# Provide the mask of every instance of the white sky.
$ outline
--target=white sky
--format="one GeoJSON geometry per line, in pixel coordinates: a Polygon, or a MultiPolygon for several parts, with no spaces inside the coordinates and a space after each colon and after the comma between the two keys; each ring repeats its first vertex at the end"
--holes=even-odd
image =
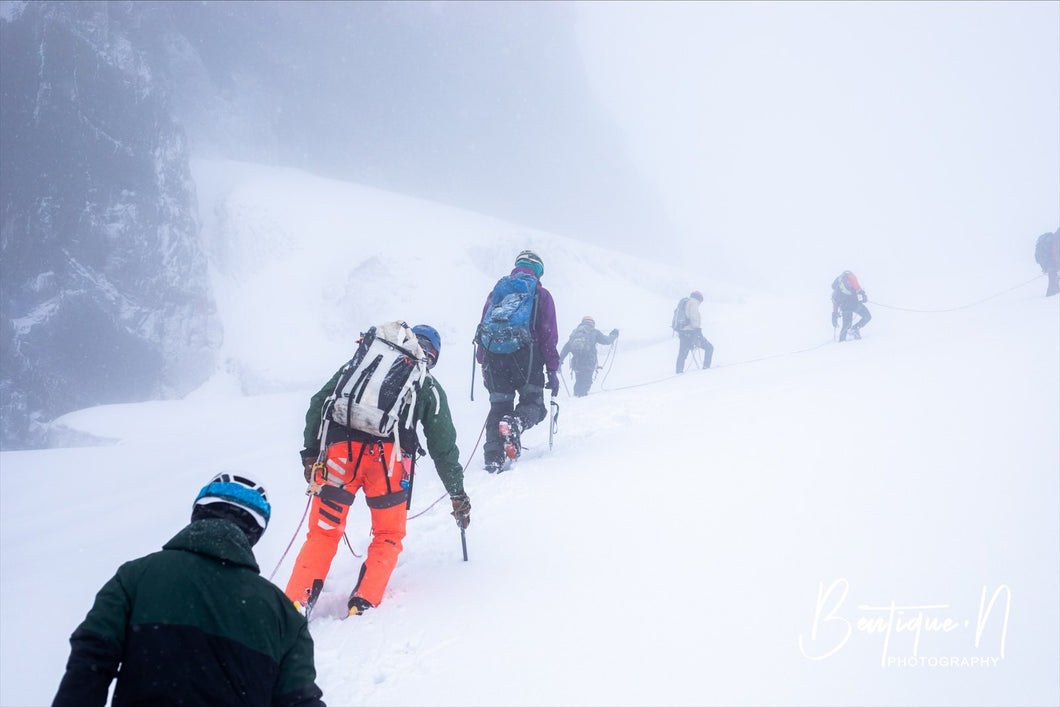
{"type": "Polygon", "coordinates": [[[933,276],[952,269],[986,271],[999,260],[1031,262],[1034,238],[1060,226],[1060,2],[869,2],[863,3],[593,2],[580,4],[584,59],[594,85],[624,131],[634,158],[657,187],[693,258],[709,274],[778,290],[813,291],[833,271],[848,268],[886,279],[933,276]]]}
{"type": "MultiPolygon", "coordinates": [[[[705,334],[716,345],[715,369],[671,375],[677,344],[668,329],[672,305],[688,288],[686,273],[456,209],[283,169],[197,162],[194,170],[225,333],[225,358],[214,381],[184,400],[105,406],[65,415],[71,447],[0,454],[0,705],[45,705],[52,699],[68,654],[68,637],[119,563],[156,550],[187,522],[194,493],[216,470],[241,469],[265,483],[275,510],[255,556],[268,577],[294,541],[274,580],[283,587],[305,530],[298,525],[306,503],[298,452],[307,400],[349,355],[359,330],[390,317],[435,324],[444,339],[436,374],[450,396],[472,506],[468,563],[461,562],[459,537],[438,479],[429,461],[419,468],[408,538],[382,605],[360,618],[338,620],[361,561],[341,546],[311,628],[320,683],[328,705],[1056,705],[1060,643],[1060,400],[1060,297],[1045,298],[1043,277],[973,307],[933,315],[889,309],[882,302],[926,309],[963,305],[1021,283],[1024,271],[1002,265],[997,283],[966,277],[960,289],[882,289],[862,342],[833,344],[827,297],[776,297],[712,281],[703,308],[705,334]],[[611,366],[586,399],[560,398],[559,432],[550,453],[545,425],[525,432],[526,456],[510,473],[487,475],[476,442],[489,406],[480,383],[469,401],[471,336],[486,291],[527,245],[539,251],[565,336],[587,312],[621,333],[611,366]],[[952,631],[894,632],[891,637],[845,626],[878,618],[892,600],[899,606],[940,605],[925,618],[958,622],[952,631]],[[984,587],[988,601],[1001,586],[1012,591],[1009,613],[1004,590],[977,643],[975,633],[984,587]],[[938,665],[938,658],[993,660],[982,667],[938,665]],[[78,432],[116,443],[75,447],[78,432]],[[886,662],[915,657],[937,661],[919,668],[886,662]],[[820,591],[842,581],[816,614],[820,591]]],[[[350,516],[348,539],[359,554],[369,542],[367,510],[359,498],[350,516]]]]}

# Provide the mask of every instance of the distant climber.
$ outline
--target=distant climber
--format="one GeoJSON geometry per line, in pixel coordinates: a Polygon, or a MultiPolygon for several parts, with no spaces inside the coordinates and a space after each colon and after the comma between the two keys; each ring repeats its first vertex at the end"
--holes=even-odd
{"type": "Polygon", "coordinates": [[[860,331],[871,319],[872,315],[864,304],[867,300],[867,296],[854,274],[850,271],[846,270],[832,282],[832,302],[833,306],[831,322],[834,329],[842,316],[842,326],[837,339],[841,342],[846,341],[848,335],[854,339],[861,339],[860,331]],[[853,316],[856,312],[859,316],[858,321],[852,325],[853,316]]]}

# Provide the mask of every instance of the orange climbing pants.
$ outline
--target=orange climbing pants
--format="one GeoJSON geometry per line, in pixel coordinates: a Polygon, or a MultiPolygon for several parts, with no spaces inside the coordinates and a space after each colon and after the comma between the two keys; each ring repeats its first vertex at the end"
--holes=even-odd
{"type": "Polygon", "coordinates": [[[348,513],[358,489],[362,488],[371,514],[372,538],[353,594],[366,600],[374,606],[379,605],[402,548],[402,541],[406,533],[407,510],[406,506],[407,492],[401,486],[403,464],[391,460],[392,442],[338,442],[328,447],[326,457],[327,481],[312,501],[307,537],[297,557],[285,593],[292,601],[305,601],[315,579],[325,580],[344,532],[348,513]]]}

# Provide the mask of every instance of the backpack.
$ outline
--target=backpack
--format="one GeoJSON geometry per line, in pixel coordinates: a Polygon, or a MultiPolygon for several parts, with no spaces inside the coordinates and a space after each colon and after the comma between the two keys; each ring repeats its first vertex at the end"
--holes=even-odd
{"type": "Polygon", "coordinates": [[[1048,267],[1053,264],[1053,255],[1051,252],[1054,240],[1060,237],[1057,233],[1043,233],[1037,240],[1035,250],[1035,260],[1043,269],[1048,267]]]}
{"type": "Polygon", "coordinates": [[[851,271],[845,271],[832,282],[833,296],[850,296],[858,293],[851,281],[852,278],[856,283],[856,277],[851,271]]]}
{"type": "MultiPolygon", "coordinates": [[[[396,423],[405,412],[415,406],[416,396],[427,375],[427,358],[416,337],[405,323],[394,321],[370,328],[363,334],[356,353],[342,369],[333,393],[327,404],[325,417],[338,424],[376,436],[385,437],[396,433],[396,423]]],[[[407,424],[412,425],[411,415],[407,424]]]]}
{"type": "Polygon", "coordinates": [[[688,297],[684,297],[679,302],[673,313],[671,328],[675,331],[679,331],[683,329],[688,325],[689,321],[687,313],[687,307],[688,297]]]}
{"type": "Polygon", "coordinates": [[[498,281],[492,291],[490,303],[477,329],[476,342],[489,352],[499,354],[510,354],[523,348],[533,341],[531,330],[536,300],[537,278],[528,273],[517,273],[502,278],[498,281]]]}
{"type": "Polygon", "coordinates": [[[595,327],[585,324],[581,324],[571,333],[567,346],[572,355],[579,358],[590,354],[596,346],[595,327]]]}

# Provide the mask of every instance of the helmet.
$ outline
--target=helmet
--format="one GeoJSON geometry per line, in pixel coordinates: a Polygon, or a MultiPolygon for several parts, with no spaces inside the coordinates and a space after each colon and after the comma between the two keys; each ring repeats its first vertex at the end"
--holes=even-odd
{"type": "Polygon", "coordinates": [[[515,267],[527,267],[534,271],[539,279],[543,274],[543,262],[537,254],[529,250],[523,250],[517,257],[515,263],[515,267]]]}
{"type": "Polygon", "coordinates": [[[696,290],[690,294],[690,297],[697,299],[701,304],[704,300],[703,294],[700,291],[696,290]]]}
{"type": "Polygon", "coordinates": [[[595,327],[595,320],[591,315],[587,315],[582,318],[582,322],[588,322],[594,325],[595,327]]]}
{"type": "Polygon", "coordinates": [[[251,479],[233,472],[222,472],[213,477],[208,484],[201,489],[194,502],[192,512],[192,521],[208,518],[223,518],[234,522],[246,535],[253,546],[264,532],[271,516],[271,509],[264,487],[251,479]]]}
{"type": "Polygon", "coordinates": [[[428,357],[428,368],[433,368],[439,358],[441,343],[440,336],[436,329],[428,325],[422,324],[412,327],[412,332],[417,338],[421,346],[428,357]]]}

